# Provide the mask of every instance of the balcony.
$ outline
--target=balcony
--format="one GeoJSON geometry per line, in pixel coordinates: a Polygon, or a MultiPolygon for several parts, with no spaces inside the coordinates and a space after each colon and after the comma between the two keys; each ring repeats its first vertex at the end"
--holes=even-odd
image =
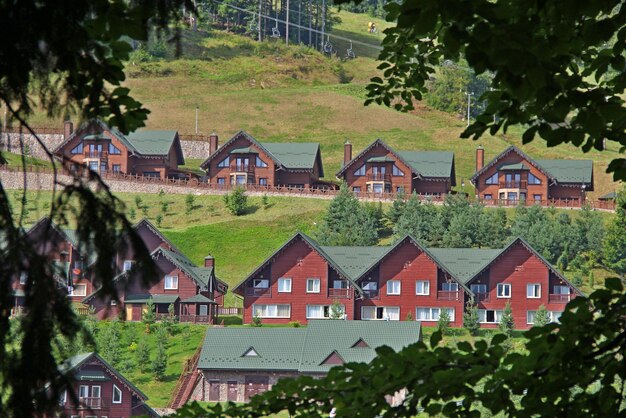
{"type": "Polygon", "coordinates": [[[267,288],[246,288],[245,295],[245,296],[260,297],[271,297],[271,291],[269,287],[267,288]]]}
{"type": "Polygon", "coordinates": [[[84,158],[91,159],[107,159],[108,157],[108,153],[107,151],[87,150],[84,153],[84,158]]]}
{"type": "Polygon", "coordinates": [[[328,291],[328,297],[331,298],[350,298],[352,294],[352,289],[348,288],[329,288],[328,291]]]}
{"type": "Polygon", "coordinates": [[[180,315],[179,320],[182,323],[209,323],[211,318],[207,315],[180,315]]]}
{"type": "Polygon", "coordinates": [[[489,302],[489,293],[487,292],[475,292],[475,301],[476,303],[483,302],[489,302]]]}
{"type": "Polygon", "coordinates": [[[527,189],[527,182],[526,180],[514,181],[515,180],[509,181],[504,180],[499,182],[499,187],[502,189],[527,189]]]}
{"type": "Polygon", "coordinates": [[[437,298],[440,300],[449,300],[451,301],[456,300],[460,300],[461,296],[461,292],[457,290],[458,291],[438,291],[437,294],[437,298]]]}
{"type": "Polygon", "coordinates": [[[80,399],[79,397],[78,409],[100,409],[104,406],[102,400],[102,398],[98,397],[97,398],[93,397],[81,397],[80,399]]]}
{"type": "Polygon", "coordinates": [[[549,303],[567,303],[572,300],[575,296],[576,295],[570,294],[549,294],[549,303]]]}
{"type": "Polygon", "coordinates": [[[379,291],[377,290],[363,290],[363,294],[365,298],[372,299],[378,298],[379,294],[379,291]]]}
{"type": "Polygon", "coordinates": [[[230,171],[232,172],[249,173],[253,173],[254,171],[255,166],[250,164],[243,164],[231,163],[230,167],[230,171]]]}
{"type": "Polygon", "coordinates": [[[391,182],[391,175],[386,173],[371,173],[366,176],[368,182],[371,181],[378,181],[391,182]]]}

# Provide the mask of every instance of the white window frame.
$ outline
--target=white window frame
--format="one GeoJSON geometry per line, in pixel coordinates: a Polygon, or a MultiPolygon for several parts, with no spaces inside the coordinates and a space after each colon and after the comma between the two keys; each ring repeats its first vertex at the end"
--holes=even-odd
{"type": "MultiPolygon", "coordinates": [[[[306,310],[305,314],[307,319],[329,319],[331,314],[332,305],[306,305],[306,310]],[[321,309],[321,316],[311,315],[310,312],[311,308],[321,309]]],[[[345,305],[341,303],[341,318],[343,318],[345,314],[346,310],[345,305]]]]}
{"type": "Polygon", "coordinates": [[[421,307],[417,306],[415,310],[415,317],[417,321],[429,321],[433,322],[439,320],[442,310],[445,309],[448,311],[451,323],[455,321],[455,308],[445,307],[421,307]],[[422,319],[418,313],[418,310],[427,310],[429,314],[427,319],[422,319]]]}
{"type": "Polygon", "coordinates": [[[76,296],[74,297],[81,296],[86,296],[87,294],[87,285],[85,284],[75,284],[72,286],[67,288],[69,289],[67,290],[71,289],[71,291],[68,291],[68,296],[76,296]],[[83,291],[82,292],[78,292],[76,291],[79,287],[83,289],[83,291]]]}
{"type": "Polygon", "coordinates": [[[430,295],[430,281],[426,280],[417,280],[416,283],[415,294],[418,295],[422,296],[426,296],[430,295]],[[422,288],[422,292],[419,292],[418,286],[420,285],[421,283],[422,288]]]}
{"type": "Polygon", "coordinates": [[[497,286],[497,295],[496,293],[497,298],[503,298],[510,299],[511,297],[512,289],[512,285],[509,283],[498,283],[497,286]],[[504,289],[508,289],[508,292],[504,292],[504,289]],[[503,293],[508,293],[506,294],[503,293]]]}
{"type": "Polygon", "coordinates": [[[527,296],[525,296],[529,299],[536,299],[541,298],[541,283],[528,283],[527,286],[527,296]]]}
{"type": "Polygon", "coordinates": [[[225,168],[230,166],[230,157],[226,157],[226,158],[218,163],[217,167],[220,168],[225,168]]]}
{"type": "Polygon", "coordinates": [[[179,288],[179,284],[178,279],[179,281],[178,275],[168,275],[170,274],[164,276],[164,290],[178,290],[179,288]],[[173,282],[168,287],[168,279],[173,282]]]}
{"type": "Polygon", "coordinates": [[[551,322],[555,322],[556,323],[560,322],[560,318],[563,313],[563,311],[549,311],[551,322]]]}
{"type": "Polygon", "coordinates": [[[529,325],[534,325],[535,321],[536,311],[534,310],[528,310],[527,312],[526,323],[529,325]],[[532,319],[531,321],[531,317],[532,315],[532,319]]]}
{"type": "Polygon", "coordinates": [[[123,272],[126,272],[131,270],[133,266],[134,262],[133,260],[124,260],[123,265],[123,272]]]}
{"type": "Polygon", "coordinates": [[[28,272],[24,272],[24,271],[20,273],[19,282],[20,285],[26,285],[28,280],[28,272]]]}
{"type": "Polygon", "coordinates": [[[94,398],[100,399],[102,394],[101,386],[99,385],[92,385],[91,388],[91,392],[89,397],[94,398]],[[98,396],[94,396],[94,389],[96,389],[97,387],[98,396]]]}
{"type": "Polygon", "coordinates": [[[268,167],[267,163],[266,163],[258,156],[256,156],[255,163],[256,167],[259,167],[264,168],[268,167]]]}
{"type": "Polygon", "coordinates": [[[291,316],[291,304],[253,304],[252,309],[252,315],[261,318],[284,318],[289,319],[291,316]],[[284,315],[282,316],[278,315],[279,310],[279,306],[284,306],[288,307],[288,315],[284,315]],[[269,311],[270,307],[276,311],[276,315],[269,315],[269,311]],[[266,312],[261,312],[261,314],[257,316],[257,308],[266,312]]]}
{"type": "Polygon", "coordinates": [[[399,315],[400,317],[400,308],[396,306],[361,306],[361,320],[372,320],[376,321],[393,320],[400,320],[399,315]],[[363,314],[365,310],[368,310],[373,308],[374,312],[374,317],[365,319],[363,314]],[[393,319],[389,317],[389,311],[391,310],[397,311],[397,319],[393,319]],[[378,309],[382,309],[382,317],[377,319],[377,313],[378,309]]]}
{"type": "Polygon", "coordinates": [[[64,390],[61,397],[59,399],[59,404],[60,406],[64,406],[67,402],[67,390],[64,390]]]}
{"type": "Polygon", "coordinates": [[[122,391],[117,385],[113,384],[112,399],[112,403],[117,404],[121,404],[122,402],[123,394],[122,396],[122,391]],[[118,394],[119,392],[119,400],[116,401],[116,390],[118,394]]]}
{"type": "Polygon", "coordinates": [[[89,396],[90,390],[88,385],[80,385],[78,395],[79,395],[79,399],[82,398],[88,398],[89,396]],[[84,397],[83,394],[83,388],[85,388],[84,393],[84,397]]]}
{"type": "Polygon", "coordinates": [[[253,279],[253,288],[258,289],[265,289],[269,288],[269,280],[267,279],[253,279]],[[264,286],[260,286],[261,284],[265,284],[264,286]]]}
{"type": "Polygon", "coordinates": [[[503,310],[488,309],[478,309],[479,323],[484,324],[499,324],[503,313],[503,310]],[[494,320],[493,322],[489,321],[487,321],[487,311],[493,311],[494,313],[494,320]]]}
{"type": "Polygon", "coordinates": [[[402,286],[401,280],[388,280],[386,286],[386,294],[389,295],[401,295],[401,284],[402,286]],[[397,292],[395,288],[395,287],[397,284],[397,292]]]}
{"type": "Polygon", "coordinates": [[[278,281],[278,292],[281,293],[291,293],[292,291],[292,279],[290,278],[279,278],[278,281]],[[281,290],[281,284],[283,284],[286,289],[281,290]],[[288,285],[288,286],[285,285],[289,284],[288,285]]]}
{"type": "Polygon", "coordinates": [[[320,293],[321,291],[321,279],[319,278],[307,278],[306,287],[306,293],[320,293]],[[313,283],[313,287],[310,287],[310,283],[313,283]]]}

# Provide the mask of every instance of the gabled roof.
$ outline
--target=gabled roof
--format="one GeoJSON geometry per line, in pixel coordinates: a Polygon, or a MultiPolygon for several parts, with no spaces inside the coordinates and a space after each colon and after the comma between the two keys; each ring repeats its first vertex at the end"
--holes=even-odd
{"type": "Polygon", "coordinates": [[[310,320],[307,327],[295,328],[209,328],[206,333],[198,364],[198,369],[225,370],[279,370],[306,373],[326,373],[334,364],[323,364],[326,359],[335,354],[346,362],[369,362],[376,357],[375,348],[385,345],[397,351],[421,339],[421,327],[418,321],[354,321],[332,320],[310,320]],[[352,347],[357,340],[367,340],[369,347],[352,347]],[[253,348],[259,356],[247,356],[241,355],[253,348]]]}
{"type": "Polygon", "coordinates": [[[193,296],[188,298],[181,301],[181,303],[204,303],[215,304],[216,302],[212,300],[201,294],[197,294],[193,296]]]}
{"type": "MultiPolygon", "coordinates": [[[[377,139],[363,150],[339,170],[336,175],[339,179],[343,175],[345,171],[370,150],[378,145],[382,146],[395,156],[412,170],[413,174],[419,177],[436,178],[451,178],[454,186],[454,153],[446,151],[396,151],[387,144],[381,139],[377,139]]],[[[383,157],[375,157],[367,160],[377,159],[383,157]]]]}
{"type": "Polygon", "coordinates": [[[83,353],[69,358],[59,365],[59,371],[64,375],[76,373],[75,372],[90,359],[94,359],[101,363],[106,368],[108,372],[116,376],[121,381],[137,396],[145,402],[148,398],[145,394],[129,381],[100,356],[97,353],[92,352],[88,353],[83,353]]]}
{"type": "MultiPolygon", "coordinates": [[[[319,143],[274,143],[260,142],[243,130],[237,133],[204,161],[199,167],[206,170],[210,161],[220,154],[226,147],[239,138],[243,138],[261,150],[280,168],[291,170],[299,170],[312,171],[317,160],[320,171],[320,177],[324,177],[319,143]]],[[[237,152],[241,153],[246,147],[231,151],[230,153],[237,152]]]]}
{"type": "Polygon", "coordinates": [[[200,286],[202,290],[208,290],[210,285],[211,276],[213,275],[213,267],[198,267],[185,256],[181,253],[174,252],[162,247],[159,247],[151,253],[152,258],[156,259],[160,255],[161,255],[171,262],[200,286]]]}
{"type": "Polygon", "coordinates": [[[129,294],[124,297],[124,302],[130,304],[146,304],[151,298],[154,304],[172,304],[176,302],[179,298],[179,294],[129,294]]]}
{"type": "MultiPolygon", "coordinates": [[[[583,183],[590,186],[587,190],[593,190],[593,162],[590,160],[571,160],[567,159],[553,160],[536,160],[532,158],[517,147],[512,145],[507,148],[474,174],[470,180],[475,184],[477,178],[487,170],[496,164],[509,153],[514,152],[524,159],[530,164],[536,168],[551,180],[560,183],[583,183]]],[[[507,164],[506,168],[513,165],[507,164]]]]}
{"type": "Polygon", "coordinates": [[[444,265],[459,282],[465,285],[487,266],[501,251],[500,249],[459,248],[429,248],[430,252],[444,265]]]}

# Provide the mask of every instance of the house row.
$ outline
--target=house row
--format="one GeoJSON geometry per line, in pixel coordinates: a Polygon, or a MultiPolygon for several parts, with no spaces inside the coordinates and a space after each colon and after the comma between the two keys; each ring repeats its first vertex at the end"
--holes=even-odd
{"type": "MultiPolygon", "coordinates": [[[[45,254],[55,268],[58,287],[66,292],[73,303],[93,309],[99,319],[121,318],[131,321],[140,321],[150,299],[154,304],[157,315],[167,315],[169,306],[173,304],[176,314],[182,322],[215,323],[218,306],[222,304],[228,286],[215,275],[215,259],[210,255],[206,257],[203,266],[196,266],[153,225],[145,219],[137,223],[134,228],[155,261],[158,275],[149,287],[145,285],[140,268],[136,268],[131,249],[120,251],[113,261],[118,273],[113,278],[118,294],[118,300],[100,297],[100,280],[94,275],[92,268],[96,260],[80,246],[74,230],[61,228],[48,218],[43,218],[26,233],[26,239],[32,240],[40,253],[45,254]]],[[[25,270],[12,283],[15,313],[21,311],[27,296],[29,277],[25,270]]]]}
{"type": "Polygon", "coordinates": [[[520,237],[502,249],[452,248],[427,248],[409,235],[390,246],[355,247],[333,246],[322,246],[303,233],[297,233],[255,269],[233,289],[244,301],[243,321],[250,324],[255,316],[270,324],[284,324],[295,321],[306,323],[314,319],[328,319],[339,309],[343,317],[348,320],[383,321],[417,320],[426,326],[435,326],[443,310],[448,312],[452,326],[461,328],[468,303],[477,304],[481,326],[485,328],[497,327],[506,304],[510,302],[516,329],[527,329],[533,325],[536,311],[544,304],[553,321],[557,321],[567,302],[582,294],[561,273],[520,237]]]}
{"type": "MultiPolygon", "coordinates": [[[[288,143],[262,142],[241,130],[221,146],[217,134],[212,134],[209,139],[209,154],[200,167],[206,172],[206,181],[214,187],[250,186],[261,187],[285,187],[309,190],[336,188],[336,184],[322,180],[325,176],[319,143],[292,142],[288,143]]],[[[74,132],[70,121],[66,123],[66,138],[53,152],[62,159],[74,163],[70,167],[84,166],[99,173],[127,174],[161,178],[188,177],[190,173],[178,169],[185,162],[178,133],[173,131],[138,130],[126,136],[98,120],[90,120],[74,132]]],[[[535,160],[512,145],[485,165],[483,147],[476,150],[476,171],[472,179],[479,200],[508,204],[525,201],[547,204],[555,200],[567,200],[574,204],[583,202],[586,192],[593,191],[593,165],[591,160],[535,160]]],[[[439,197],[449,193],[456,184],[455,161],[454,153],[450,151],[434,151],[396,150],[378,138],[353,158],[351,143],[345,142],[342,168],[336,174],[337,179],[344,181],[355,194],[394,194],[400,192],[439,197]]]]}

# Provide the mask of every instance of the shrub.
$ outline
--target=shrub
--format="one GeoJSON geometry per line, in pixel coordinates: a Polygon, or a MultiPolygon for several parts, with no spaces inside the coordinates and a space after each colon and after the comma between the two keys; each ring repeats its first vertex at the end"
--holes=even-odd
{"type": "Polygon", "coordinates": [[[505,306],[499,326],[500,331],[509,337],[511,337],[515,326],[510,303],[508,301],[505,306]]]}
{"type": "Polygon", "coordinates": [[[138,209],[142,208],[142,205],[143,201],[141,197],[141,196],[136,195],[134,200],[135,202],[136,208],[138,209]]]}
{"type": "Polygon", "coordinates": [[[161,211],[164,215],[165,214],[168,212],[169,207],[169,203],[167,202],[162,202],[161,205],[161,211]]]}
{"type": "Polygon", "coordinates": [[[163,381],[165,377],[165,373],[167,366],[167,355],[164,341],[157,340],[157,351],[156,356],[152,364],[153,373],[156,381],[163,381]]]}
{"type": "Polygon", "coordinates": [[[160,214],[158,214],[155,219],[157,227],[160,228],[161,228],[162,223],[163,219],[163,216],[160,214]]]}
{"type": "Polygon", "coordinates": [[[536,312],[535,314],[534,323],[535,326],[543,326],[548,324],[552,321],[551,320],[549,313],[544,305],[542,304],[536,312]]]}
{"type": "Polygon", "coordinates": [[[255,327],[261,327],[262,325],[262,320],[260,317],[256,316],[255,315],[252,319],[252,323],[251,325],[255,327]]]}
{"type": "Polygon", "coordinates": [[[149,206],[147,205],[145,205],[141,207],[142,213],[144,217],[147,217],[148,215],[149,206]]]}
{"type": "Polygon", "coordinates": [[[247,194],[246,196],[245,191],[242,187],[238,187],[233,190],[233,192],[224,196],[224,201],[226,206],[231,213],[236,216],[239,216],[243,214],[247,206],[247,194]]]}
{"type": "Polygon", "coordinates": [[[480,329],[480,323],[478,313],[478,309],[476,305],[469,303],[468,302],[466,311],[463,315],[463,325],[468,331],[472,336],[477,336],[480,329]]]}
{"type": "Polygon", "coordinates": [[[267,209],[269,206],[269,200],[267,194],[264,194],[262,197],[262,204],[265,209],[267,209]]]}
{"type": "Polygon", "coordinates": [[[186,195],[185,199],[186,209],[186,215],[190,215],[194,209],[195,205],[195,196],[191,193],[186,195]]]}
{"type": "Polygon", "coordinates": [[[409,311],[406,316],[405,321],[413,321],[413,317],[412,312],[409,311]]]}
{"type": "Polygon", "coordinates": [[[344,310],[344,306],[340,303],[338,299],[335,299],[332,304],[330,308],[330,313],[329,315],[330,319],[343,319],[345,314],[344,310]]]}
{"type": "Polygon", "coordinates": [[[162,189],[161,188],[158,194],[159,197],[161,198],[165,196],[165,191],[162,189]]]}
{"type": "Polygon", "coordinates": [[[129,217],[131,220],[135,220],[136,218],[136,212],[135,208],[130,208],[129,213],[129,217]]]}
{"type": "Polygon", "coordinates": [[[155,323],[156,319],[156,317],[155,306],[152,298],[150,298],[147,302],[147,307],[145,312],[143,313],[142,318],[142,322],[147,325],[147,330],[149,333],[150,327],[150,325],[155,323]]]}
{"type": "Polygon", "coordinates": [[[295,328],[299,328],[301,325],[302,324],[298,321],[292,321],[288,323],[289,326],[295,328]]]}
{"type": "Polygon", "coordinates": [[[441,308],[439,319],[437,325],[437,330],[443,335],[448,335],[450,331],[450,316],[448,310],[444,308],[441,308]]]}

